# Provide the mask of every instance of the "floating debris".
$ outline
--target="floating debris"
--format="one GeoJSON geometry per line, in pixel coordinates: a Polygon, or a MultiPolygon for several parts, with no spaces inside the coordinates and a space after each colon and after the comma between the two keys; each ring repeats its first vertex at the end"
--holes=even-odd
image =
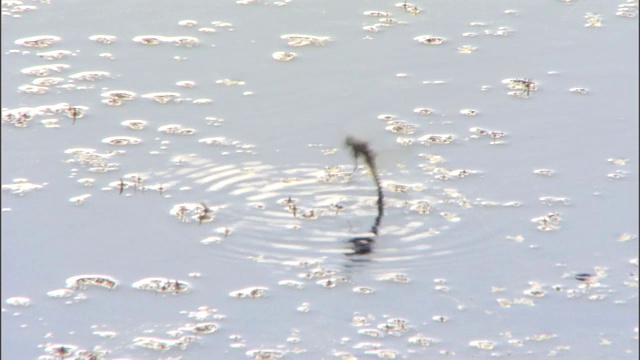
{"type": "Polygon", "coordinates": [[[316,278],[319,278],[332,276],[337,274],[338,272],[337,270],[329,269],[325,268],[321,266],[319,266],[309,270],[308,272],[301,274],[300,273],[300,277],[308,280],[316,278]]]}
{"type": "Polygon", "coordinates": [[[629,159],[615,158],[610,158],[606,160],[609,162],[610,162],[615,165],[621,166],[626,165],[627,162],[629,162],[629,159]]]}
{"type": "Polygon", "coordinates": [[[26,297],[11,297],[6,300],[6,303],[13,306],[20,307],[28,307],[31,303],[31,299],[30,299],[26,297]]]}
{"type": "Polygon", "coordinates": [[[134,92],[125,90],[113,90],[107,91],[102,93],[101,96],[107,98],[111,101],[110,105],[120,104],[123,101],[130,101],[134,99],[136,95],[134,92]]]}
{"type": "Polygon", "coordinates": [[[49,35],[39,35],[25,38],[17,39],[14,43],[25,47],[29,47],[42,48],[47,47],[61,40],[61,38],[57,36],[49,35]]]}
{"type": "Polygon", "coordinates": [[[440,164],[445,162],[444,158],[442,156],[438,155],[421,153],[420,155],[419,153],[419,157],[426,159],[432,164],[440,164]]]}
{"type": "Polygon", "coordinates": [[[177,46],[181,46],[192,47],[197,45],[200,43],[199,39],[195,37],[185,36],[177,36],[175,37],[169,37],[165,38],[167,43],[171,43],[177,46]]]}
{"type": "Polygon", "coordinates": [[[214,28],[204,27],[198,29],[199,32],[207,33],[208,34],[215,33],[218,31],[214,28]]]}
{"type": "Polygon", "coordinates": [[[423,136],[418,139],[421,143],[426,145],[429,144],[448,144],[454,141],[454,135],[450,134],[428,134],[423,136]]]}
{"type": "Polygon", "coordinates": [[[463,45],[457,48],[458,52],[458,53],[465,54],[469,54],[477,50],[477,47],[470,45],[463,45]]]}
{"type": "Polygon", "coordinates": [[[195,99],[191,102],[194,104],[198,105],[211,104],[213,101],[210,99],[203,98],[201,99],[195,99]]]}
{"type": "Polygon", "coordinates": [[[389,122],[397,119],[395,115],[386,114],[382,114],[377,116],[378,119],[389,122]]]}
{"type": "Polygon", "coordinates": [[[377,280],[382,281],[386,281],[393,282],[402,283],[404,284],[409,282],[410,281],[407,275],[403,273],[387,273],[389,274],[384,274],[377,277],[377,280]]]}
{"type": "Polygon", "coordinates": [[[221,79],[216,81],[216,84],[219,84],[227,86],[246,85],[244,81],[228,79],[221,79]]]}
{"type": "Polygon", "coordinates": [[[234,26],[230,23],[221,21],[214,21],[210,23],[216,27],[229,28],[229,29],[233,27],[234,26]]]}
{"type": "Polygon", "coordinates": [[[554,173],[554,171],[550,169],[537,169],[533,171],[533,173],[539,175],[546,176],[548,177],[553,175],[554,173]]]}
{"type": "Polygon", "coordinates": [[[388,349],[374,349],[372,350],[367,350],[363,353],[366,355],[372,355],[382,359],[394,359],[398,356],[398,352],[394,350],[388,349]]]}
{"type": "Polygon", "coordinates": [[[374,292],[374,289],[370,287],[358,286],[352,289],[353,292],[360,294],[370,294],[374,292]]]}
{"type": "Polygon", "coordinates": [[[385,331],[385,333],[390,334],[396,336],[400,336],[404,333],[409,331],[408,321],[406,319],[398,318],[390,318],[384,323],[378,325],[378,329],[385,331]]]}
{"type": "Polygon", "coordinates": [[[607,174],[607,178],[608,177],[612,179],[617,180],[625,178],[627,175],[627,173],[623,171],[617,170],[615,172],[607,174]]]}
{"type": "Polygon", "coordinates": [[[147,121],[143,120],[126,120],[120,123],[120,124],[131,129],[136,130],[142,130],[146,127],[147,121]]]}
{"type": "Polygon", "coordinates": [[[158,128],[158,132],[163,132],[168,134],[179,135],[191,135],[195,134],[196,130],[189,128],[182,128],[182,126],[178,124],[167,124],[169,125],[164,125],[158,128]]]}
{"type": "Polygon", "coordinates": [[[520,235],[516,235],[514,236],[506,236],[507,239],[512,241],[520,243],[524,241],[525,240],[524,236],[520,235]]]}
{"type": "Polygon", "coordinates": [[[161,104],[165,104],[169,102],[174,100],[180,96],[180,94],[175,92],[158,92],[154,93],[150,93],[142,95],[143,99],[144,98],[150,99],[156,102],[161,104]]]}
{"type": "Polygon", "coordinates": [[[46,87],[31,85],[23,85],[18,87],[18,91],[23,92],[29,94],[39,95],[47,93],[49,89],[46,87]]]}
{"type": "Polygon", "coordinates": [[[546,295],[546,293],[543,288],[543,285],[537,282],[533,281],[529,282],[530,288],[523,291],[523,294],[533,297],[542,297],[546,295]]]}
{"type": "Polygon", "coordinates": [[[421,334],[417,334],[408,338],[408,342],[411,344],[426,347],[430,346],[439,342],[438,340],[431,338],[425,336],[421,334]]]}
{"type": "Polygon", "coordinates": [[[103,275],[81,275],[68,278],[66,281],[67,288],[72,289],[85,289],[87,285],[90,285],[104,287],[108,289],[114,289],[117,285],[117,280],[109,276],[103,275]]]}
{"type": "Polygon", "coordinates": [[[357,313],[355,313],[352,319],[351,324],[351,325],[356,327],[369,326],[370,322],[371,321],[375,320],[375,316],[371,315],[365,315],[367,316],[357,313]]]}
{"type": "Polygon", "coordinates": [[[103,143],[111,145],[116,145],[120,146],[125,145],[135,145],[139,144],[142,140],[138,138],[134,137],[124,136],[116,136],[112,137],[109,137],[102,140],[103,143]]]}
{"type": "Polygon", "coordinates": [[[239,290],[230,292],[229,296],[239,299],[244,298],[260,298],[266,295],[266,294],[269,289],[265,287],[251,287],[239,290]]]}
{"type": "Polygon", "coordinates": [[[569,205],[569,199],[564,197],[563,197],[544,196],[546,197],[540,197],[539,200],[543,203],[549,206],[552,206],[556,204],[560,203],[564,205],[569,205]]]}
{"type": "Polygon", "coordinates": [[[534,218],[530,221],[538,223],[538,230],[547,231],[556,230],[560,228],[559,224],[561,217],[559,213],[552,212],[546,215],[534,218]]]}
{"type": "Polygon", "coordinates": [[[141,347],[159,351],[166,351],[172,348],[177,348],[185,350],[190,343],[197,339],[196,337],[192,336],[183,336],[177,339],[166,339],[150,337],[138,337],[133,340],[133,346],[141,347]]]}
{"type": "Polygon", "coordinates": [[[427,116],[433,113],[433,110],[429,108],[421,107],[419,107],[412,110],[416,113],[423,116],[427,116]]]}
{"type": "Polygon", "coordinates": [[[19,195],[21,196],[33,191],[37,190],[41,190],[48,183],[38,184],[28,182],[28,179],[20,178],[18,179],[14,179],[14,184],[2,184],[2,191],[9,191],[13,194],[19,195]]]}
{"type": "Polygon", "coordinates": [[[587,20],[585,25],[583,26],[588,27],[601,27],[602,25],[602,20],[600,15],[598,14],[590,13],[586,13],[585,18],[587,20]]]}
{"type": "Polygon", "coordinates": [[[526,338],[529,340],[536,341],[545,341],[554,338],[558,337],[557,336],[556,334],[546,333],[541,333],[539,334],[535,334],[529,338],[530,337],[526,338]]]}
{"type": "Polygon", "coordinates": [[[447,220],[451,222],[459,222],[461,219],[459,215],[454,213],[446,212],[441,212],[440,215],[447,220]]]}
{"type": "Polygon", "coordinates": [[[503,26],[502,27],[498,27],[496,31],[489,29],[484,31],[483,33],[486,35],[499,36],[503,37],[508,36],[511,31],[511,29],[507,27],[503,26]]]}
{"type": "Polygon", "coordinates": [[[254,349],[246,352],[246,356],[252,359],[261,360],[268,360],[281,358],[285,355],[284,351],[273,349],[254,349]]]}
{"type": "Polygon", "coordinates": [[[362,15],[373,17],[390,17],[391,15],[391,14],[386,12],[380,11],[366,11],[362,13],[364,14],[362,15]]]}
{"type": "Polygon", "coordinates": [[[70,51],[66,50],[53,50],[51,51],[41,52],[36,54],[38,57],[43,58],[47,60],[53,60],[60,59],[74,54],[70,51]]]}
{"type": "Polygon", "coordinates": [[[84,201],[92,196],[91,194],[84,194],[82,195],[81,195],[69,198],[69,201],[75,204],[76,205],[80,205],[84,203],[84,201]]]}
{"type": "Polygon", "coordinates": [[[391,132],[394,133],[404,134],[409,135],[415,133],[416,126],[415,125],[405,121],[399,120],[388,121],[389,126],[385,127],[386,130],[391,132]]]}
{"type": "Polygon", "coordinates": [[[637,239],[637,236],[633,234],[628,233],[624,233],[620,235],[619,235],[617,239],[618,241],[623,242],[624,242],[637,239]]]}
{"type": "Polygon", "coordinates": [[[77,73],[68,76],[70,78],[74,80],[90,81],[94,81],[103,79],[107,77],[111,77],[111,73],[104,71],[86,71],[77,73]]]}
{"type": "Polygon", "coordinates": [[[74,291],[70,289],[56,289],[58,290],[54,290],[47,292],[47,296],[53,298],[64,298],[71,297],[74,293],[74,291]]]}
{"type": "MultiPolygon", "coordinates": [[[[170,214],[177,217],[180,221],[184,223],[193,222],[197,222],[200,224],[204,222],[209,222],[214,219],[214,215],[218,208],[211,208],[207,206],[203,203],[181,203],[174,205],[170,211],[170,214]]],[[[228,230],[226,234],[228,236],[228,230]]]]}
{"type": "Polygon", "coordinates": [[[510,95],[523,98],[527,98],[529,96],[531,91],[537,91],[537,87],[535,82],[531,79],[527,78],[524,79],[512,78],[502,80],[502,83],[507,85],[507,88],[512,91],[507,93],[510,95]]]}
{"type": "Polygon", "coordinates": [[[205,323],[188,324],[180,328],[180,330],[183,330],[190,331],[196,334],[209,334],[213,333],[219,329],[219,325],[216,323],[211,322],[207,322],[205,323]]]}
{"type": "Polygon", "coordinates": [[[397,143],[403,146],[410,146],[414,143],[414,139],[413,138],[403,137],[397,137],[396,140],[397,143]]]}
{"type": "Polygon", "coordinates": [[[418,200],[410,203],[410,211],[415,212],[422,215],[427,215],[431,213],[432,208],[431,204],[427,201],[418,200]]]}
{"type": "Polygon", "coordinates": [[[430,85],[439,85],[447,83],[445,82],[447,81],[439,80],[426,80],[421,82],[423,83],[421,84],[430,85]]]}
{"type": "Polygon", "coordinates": [[[308,45],[323,46],[327,44],[327,43],[331,41],[331,37],[326,37],[310,35],[292,34],[286,34],[281,36],[281,39],[287,40],[287,45],[294,47],[299,47],[308,45]]]}
{"type": "Polygon", "coordinates": [[[179,81],[175,83],[177,84],[176,85],[180,87],[187,88],[192,88],[195,86],[195,82],[193,81],[179,81]]]}
{"type": "Polygon", "coordinates": [[[469,343],[469,346],[475,347],[482,350],[491,350],[494,348],[495,344],[494,342],[487,340],[474,340],[469,343]]]}
{"type": "Polygon", "coordinates": [[[64,81],[65,80],[64,78],[56,77],[42,77],[44,78],[39,78],[32,80],[33,85],[46,86],[50,86],[58,84],[64,81]]]}
{"type": "Polygon", "coordinates": [[[52,64],[48,65],[44,65],[34,66],[22,69],[20,72],[27,75],[44,77],[49,75],[53,72],[60,72],[69,68],[70,68],[70,65],[64,64],[52,64]]]}
{"type": "Polygon", "coordinates": [[[424,44],[431,45],[439,45],[445,42],[444,38],[431,35],[422,35],[420,36],[414,37],[414,40],[424,44]]]}
{"type": "Polygon", "coordinates": [[[401,3],[396,3],[395,6],[403,9],[407,12],[413,15],[416,15],[421,11],[415,4],[409,3],[405,1],[401,3]]]}
{"type": "Polygon", "coordinates": [[[88,171],[95,172],[105,172],[117,169],[117,164],[107,163],[111,156],[122,153],[121,152],[115,151],[107,153],[97,153],[95,149],[85,148],[73,148],[71,149],[65,150],[65,154],[70,154],[73,158],[67,161],[67,163],[77,163],[82,166],[92,166],[88,171]]]}
{"type": "Polygon", "coordinates": [[[294,59],[297,55],[296,53],[290,52],[284,52],[281,51],[277,52],[273,52],[272,57],[276,60],[284,62],[287,62],[294,59]]]}
{"type": "Polygon", "coordinates": [[[331,276],[331,277],[323,279],[318,280],[316,283],[326,288],[331,288],[335,287],[338,283],[347,283],[351,281],[346,277],[342,276],[331,276]]]}
{"type": "Polygon", "coordinates": [[[108,35],[93,35],[89,37],[89,40],[99,43],[107,45],[112,44],[117,39],[116,36],[108,35]]]}
{"type": "Polygon", "coordinates": [[[182,20],[178,22],[178,25],[188,27],[192,27],[198,24],[198,21],[196,20],[182,20]]]}
{"type": "Polygon", "coordinates": [[[59,128],[60,126],[57,119],[44,119],[40,121],[42,123],[44,127],[49,128],[59,128]]]}
{"type": "Polygon", "coordinates": [[[190,290],[191,286],[189,283],[175,279],[153,277],[149,277],[138,281],[132,284],[132,287],[136,289],[154,291],[164,293],[173,293],[175,294],[187,292],[190,290]]]}
{"type": "Polygon", "coordinates": [[[194,318],[199,321],[203,321],[209,318],[217,320],[222,320],[225,316],[217,313],[218,310],[211,308],[207,306],[200,306],[196,311],[192,311],[188,312],[188,318],[194,318]]]}
{"type": "Polygon", "coordinates": [[[156,45],[161,44],[165,42],[168,42],[168,38],[164,36],[150,35],[143,35],[141,36],[137,36],[133,38],[133,41],[140,43],[144,45],[156,45]]]}
{"type": "Polygon", "coordinates": [[[385,336],[385,334],[381,331],[376,329],[364,328],[365,329],[360,329],[356,332],[359,334],[360,334],[376,338],[381,338],[385,336]]]}
{"type": "Polygon", "coordinates": [[[570,92],[575,93],[582,95],[587,95],[589,91],[588,89],[579,87],[574,87],[569,89],[570,92]]]}
{"type": "MultiPolygon", "coordinates": [[[[100,337],[106,339],[111,339],[115,338],[118,334],[117,332],[113,331],[94,331],[92,334],[100,337]]],[[[90,359],[92,358],[88,358],[86,359],[90,359]]]]}
{"type": "Polygon", "coordinates": [[[282,280],[278,282],[278,284],[296,289],[303,289],[304,287],[304,283],[299,281],[293,280],[282,280]]]}

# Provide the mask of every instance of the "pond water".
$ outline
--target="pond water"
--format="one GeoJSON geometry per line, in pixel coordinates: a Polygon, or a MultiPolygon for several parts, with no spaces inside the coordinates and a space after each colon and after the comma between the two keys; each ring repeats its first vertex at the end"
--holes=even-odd
{"type": "Polygon", "coordinates": [[[2,357],[9,359],[116,359],[283,358],[320,359],[469,357],[560,358],[638,358],[638,1],[585,1],[383,2],[255,1],[219,2],[2,2],[2,357]],[[377,173],[384,193],[384,217],[369,254],[353,256],[349,239],[368,234],[377,213],[377,193],[371,172],[362,162],[356,164],[344,142],[348,135],[367,142],[376,154],[377,173]]]}

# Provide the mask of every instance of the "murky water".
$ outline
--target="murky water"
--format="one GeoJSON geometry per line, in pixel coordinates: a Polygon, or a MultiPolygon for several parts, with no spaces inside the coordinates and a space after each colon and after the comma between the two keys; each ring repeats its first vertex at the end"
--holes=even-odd
{"type": "Polygon", "coordinates": [[[273,1],[151,3],[3,3],[2,164],[2,355],[7,358],[340,358],[515,357],[638,358],[638,2],[556,1],[545,3],[495,1],[462,5],[458,2],[317,2],[273,1]],[[363,163],[356,168],[344,141],[348,134],[367,141],[376,154],[386,211],[371,254],[351,257],[349,240],[369,231],[377,213],[375,184],[363,163]]]}

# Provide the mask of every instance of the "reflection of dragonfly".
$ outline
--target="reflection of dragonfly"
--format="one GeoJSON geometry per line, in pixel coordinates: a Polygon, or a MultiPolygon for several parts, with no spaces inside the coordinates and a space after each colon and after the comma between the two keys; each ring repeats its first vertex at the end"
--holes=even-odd
{"type": "MultiPolygon", "coordinates": [[[[378,234],[378,229],[384,212],[383,207],[383,193],[379,178],[377,174],[375,163],[375,155],[367,143],[349,136],[344,143],[351,148],[352,155],[356,162],[355,166],[357,169],[357,161],[359,157],[363,158],[373,176],[377,189],[378,198],[377,200],[378,214],[371,229],[371,233],[376,237],[378,234]]],[[[370,253],[372,245],[375,241],[373,237],[356,237],[349,240],[349,242],[353,244],[354,251],[346,255],[360,255],[370,253]]]]}

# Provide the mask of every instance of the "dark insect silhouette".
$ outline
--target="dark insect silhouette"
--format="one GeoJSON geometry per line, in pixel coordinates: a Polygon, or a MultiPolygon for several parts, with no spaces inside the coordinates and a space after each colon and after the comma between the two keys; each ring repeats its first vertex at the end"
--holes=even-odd
{"type": "Polygon", "coordinates": [[[73,120],[72,125],[74,125],[78,117],[81,116],[81,110],[77,108],[70,105],[69,105],[67,109],[67,112],[70,117],[72,117],[73,120]]]}
{"type": "Polygon", "coordinates": [[[125,184],[122,178],[121,177],[118,185],[119,191],[119,195],[121,195],[122,194],[125,187],[125,184]]]}
{"type": "Polygon", "coordinates": [[[355,161],[354,173],[357,167],[357,162],[359,158],[362,158],[372,174],[377,190],[377,203],[378,213],[370,232],[375,236],[371,237],[356,237],[349,240],[349,242],[353,244],[353,252],[346,254],[349,255],[362,255],[370,253],[375,239],[374,237],[378,235],[378,230],[384,213],[383,194],[375,163],[375,154],[370,148],[368,143],[349,136],[346,139],[345,144],[352,149],[350,150],[355,161]]]}
{"type": "Polygon", "coordinates": [[[528,78],[524,78],[526,79],[515,79],[511,80],[512,84],[519,87],[522,91],[520,95],[524,95],[529,96],[531,90],[536,90],[535,83],[532,79],[528,78]]]}

